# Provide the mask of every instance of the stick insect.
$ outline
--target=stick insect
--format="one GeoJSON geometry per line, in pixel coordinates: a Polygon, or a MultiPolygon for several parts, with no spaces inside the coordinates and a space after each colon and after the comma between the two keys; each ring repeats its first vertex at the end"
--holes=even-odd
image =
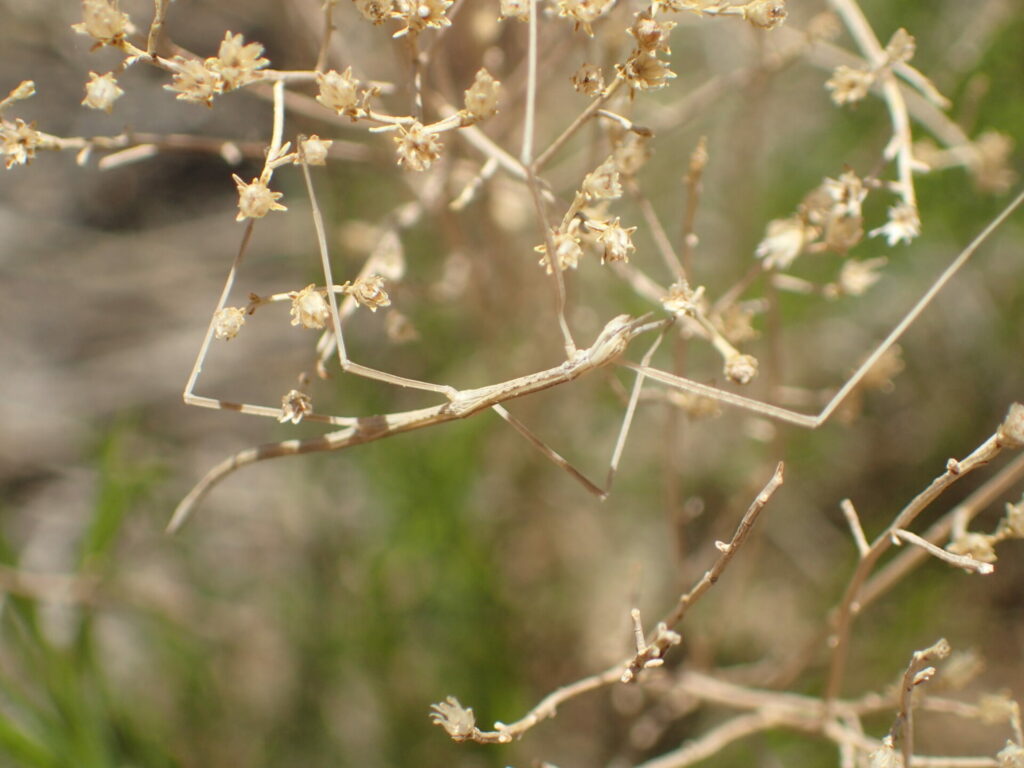
{"type": "MultiPolygon", "coordinates": [[[[799,427],[815,429],[827,421],[885,353],[893,347],[926,308],[987,239],[1024,201],[1023,191],[961,251],[818,413],[803,413],[650,367],[651,358],[675,317],[656,318],[619,315],[607,322],[590,347],[569,351],[565,360],[556,366],[483,387],[464,389],[410,379],[351,362],[346,352],[341,321],[352,309],[351,296],[340,307],[336,294],[344,291],[333,280],[323,223],[308,167],[302,165],[312,210],[333,324],[318,345],[322,361],[335,350],[341,371],[404,387],[419,389],[443,395],[446,401],[434,406],[367,417],[342,417],[311,413],[305,418],[341,427],[322,436],[269,443],[239,451],[210,469],[178,505],[168,525],[168,532],[178,531],[200,500],[219,482],[240,468],[268,459],[316,452],[335,451],[398,434],[470,416],[491,408],[554,463],[567,471],[592,493],[602,499],[608,495],[645,381],[649,379],[673,388],[799,427]],[[598,486],[508,412],[502,403],[560,385],[613,365],[633,370],[636,375],[610,463],[605,487],[598,486]],[[623,356],[635,338],[654,333],[656,338],[638,363],[623,356]]],[[[183,396],[188,404],[280,418],[281,408],[233,403],[193,393],[215,329],[212,319],[183,396]]],[[[254,230],[249,222],[214,314],[224,307],[254,230]]]]}

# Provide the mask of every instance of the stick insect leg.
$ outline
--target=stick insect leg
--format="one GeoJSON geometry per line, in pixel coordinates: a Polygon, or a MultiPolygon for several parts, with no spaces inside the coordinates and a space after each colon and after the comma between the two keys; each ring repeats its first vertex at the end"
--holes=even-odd
{"type": "MultiPolygon", "coordinates": [[[[458,390],[450,386],[431,383],[408,378],[370,368],[350,361],[347,354],[342,333],[338,302],[333,290],[328,290],[327,295],[331,310],[334,334],[336,339],[339,364],[344,372],[353,374],[395,385],[440,393],[452,400],[456,395],[458,390]]],[[[301,166],[311,205],[326,287],[334,284],[322,215],[317,200],[307,164],[303,161],[301,166]]]]}
{"type": "Polygon", "coordinates": [[[620,365],[636,370],[647,377],[681,390],[693,393],[774,419],[812,429],[822,426],[884,354],[896,343],[929,305],[937,295],[991,235],[1024,201],[1024,192],[1020,192],[1015,199],[972,240],[937,278],[888,335],[846,381],[818,414],[805,414],[708,385],[703,384],[641,364],[620,360],[620,365]]]}

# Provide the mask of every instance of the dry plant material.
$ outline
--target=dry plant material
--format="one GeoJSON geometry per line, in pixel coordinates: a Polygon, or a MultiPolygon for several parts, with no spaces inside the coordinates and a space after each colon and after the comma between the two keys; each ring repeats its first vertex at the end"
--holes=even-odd
{"type": "MultiPolygon", "coordinates": [[[[821,82],[835,107],[847,109],[877,94],[889,118],[889,139],[869,174],[849,167],[823,169],[799,205],[766,223],[746,276],[716,292],[704,284],[697,212],[705,171],[714,160],[714,138],[702,138],[689,156],[681,231],[671,232],[645,194],[641,176],[659,136],[643,122],[653,92],[671,91],[683,70],[673,71],[671,37],[679,23],[735,25],[735,32],[785,40],[788,12],[784,0],[653,0],[630,10],[607,0],[503,0],[492,10],[526,49],[523,70],[507,73],[471,62],[469,82],[437,83],[430,62],[444,52],[436,43],[460,18],[452,0],[355,0],[366,32],[400,38],[410,76],[405,90],[332,60],[335,2],[324,1],[318,53],[302,70],[275,69],[260,42],[227,30],[213,56],[194,54],[167,40],[168,2],[156,0],[150,27],[142,33],[115,0],[82,0],[82,19],[72,30],[121,57],[109,73],[89,72],[82,106],[114,115],[121,109],[125,70],[141,65],[159,69],[176,100],[216,110],[221,96],[236,90],[272,100],[273,116],[262,142],[246,151],[264,162],[256,177],[234,175],[241,239],[183,394],[188,404],[237,411],[286,423],[315,422],[337,428],[318,436],[272,443],[240,451],[212,469],[178,505],[167,528],[177,531],[209,489],[240,468],[271,458],[345,448],[493,410],[539,452],[598,498],[609,493],[637,408],[649,399],[672,404],[692,416],[731,406],[760,417],[811,429],[823,426],[860,387],[889,385],[899,366],[897,343],[986,240],[1024,201],[1021,193],[961,251],[849,377],[806,412],[742,393],[770,368],[744,347],[758,337],[757,316],[777,317],[779,291],[844,302],[859,299],[881,280],[888,260],[876,247],[912,245],[924,227],[915,187],[915,172],[966,166],[979,188],[1005,191],[1016,178],[1008,165],[1012,141],[992,131],[971,140],[940,111],[949,104],[925,75],[912,66],[916,39],[901,27],[883,43],[855,0],[829,0],[835,15],[810,27],[786,56],[814,60],[841,21],[854,44],[821,82]],[[402,233],[429,215],[465,213],[509,184],[522,198],[497,216],[499,229],[512,231],[531,216],[537,292],[550,295],[549,336],[560,340],[565,355],[548,366],[477,387],[423,381],[360,364],[349,356],[344,334],[348,319],[358,310],[396,342],[420,337],[397,288],[403,279],[402,233]],[[414,194],[383,218],[374,248],[361,267],[336,278],[314,177],[351,149],[341,132],[361,132],[385,151],[414,194]],[[622,421],[602,488],[507,410],[509,401],[616,367],[634,372],[622,421]],[[313,369],[272,403],[240,403],[196,393],[211,344],[235,340],[284,305],[297,338],[309,339],[313,369]],[[301,175],[311,207],[322,279],[301,281],[228,305],[258,223],[289,212],[273,176],[278,171],[301,175]],[[314,408],[313,372],[326,379],[334,359],[341,374],[427,392],[434,405],[372,416],[322,413],[314,408]],[[623,285],[651,308],[647,315],[606,312],[590,345],[578,343],[572,320],[585,302],[573,282],[585,268],[623,285]],[[662,340],[707,346],[717,360],[724,387],[653,365],[662,340]],[[603,68],[576,58],[548,81],[540,29],[546,34],[599,39],[609,59],[603,68]],[[839,259],[837,272],[819,284],[791,272],[800,259],[827,252],[839,259]],[[539,90],[556,82],[580,103],[539,121],[539,90]],[[300,113],[324,123],[321,133],[285,139],[286,117],[300,113]],[[600,139],[584,166],[571,149],[591,128],[600,139]],[[929,126],[942,146],[915,141],[911,117],[929,126]],[[868,220],[868,196],[884,197],[885,220],[868,220]],[[638,363],[628,357],[633,342],[643,336],[650,342],[638,363]],[[650,241],[657,253],[657,273],[646,258],[650,241]],[[468,146],[472,168],[458,172],[468,146]]],[[[833,741],[846,766],[944,765],[942,758],[914,755],[913,710],[954,706],[945,700],[913,691],[931,678],[950,648],[943,642],[913,654],[897,692],[844,700],[852,626],[865,607],[929,556],[977,576],[993,572],[998,543],[1024,537],[1024,502],[1010,506],[992,534],[970,532],[967,525],[991,494],[981,491],[922,535],[910,529],[920,514],[961,478],[1024,443],[1024,406],[1013,404],[1001,426],[967,458],[954,461],[871,540],[852,501],[841,504],[859,558],[831,615],[826,688],[820,698],[753,688],[688,669],[672,673],[679,689],[701,701],[747,710],[645,765],[662,767],[691,765],[749,734],[783,726],[833,741]],[[889,708],[899,713],[889,734],[867,736],[860,718],[889,708]],[[884,552],[905,545],[901,554],[876,571],[884,552]]],[[[683,618],[725,572],[783,479],[780,463],[706,573],[649,632],[634,608],[632,652],[611,668],[554,690],[520,719],[482,731],[473,712],[451,696],[431,707],[430,718],[454,740],[503,744],[520,737],[572,698],[599,688],[667,675],[665,660],[684,639],[683,618]]],[[[9,172],[17,172],[45,151],[72,151],[83,166],[98,152],[101,169],[141,161],[163,150],[185,148],[241,157],[240,144],[227,140],[124,132],[113,136],[60,137],[10,114],[36,91],[26,79],[0,101],[0,153],[9,172]]],[[[961,705],[956,714],[981,720],[995,710],[1013,731],[1004,748],[960,765],[1024,765],[1019,707],[961,705]]],[[[453,253],[437,296],[457,299],[466,289],[453,253]]],[[[1019,459],[984,486],[990,491],[1024,475],[1019,459]]],[[[764,55],[749,78],[783,65],[764,55]]],[[[7,577],[23,592],[39,588],[33,581],[7,577]]]]}

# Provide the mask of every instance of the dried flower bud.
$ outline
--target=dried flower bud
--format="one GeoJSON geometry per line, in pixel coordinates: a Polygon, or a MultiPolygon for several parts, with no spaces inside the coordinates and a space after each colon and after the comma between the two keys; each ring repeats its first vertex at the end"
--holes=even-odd
{"type": "Polygon", "coordinates": [[[316,99],[319,103],[341,115],[346,115],[354,120],[362,114],[359,91],[358,92],[359,81],[352,77],[352,70],[349,66],[342,74],[332,69],[326,73],[317,73],[317,83],[320,91],[316,99]]]}
{"type": "Polygon", "coordinates": [[[831,213],[835,216],[853,216],[860,217],[862,213],[862,203],[867,195],[868,191],[859,176],[854,171],[847,171],[840,175],[839,179],[825,178],[822,185],[832,202],[831,213]]]}
{"type": "Polygon", "coordinates": [[[301,325],[306,328],[319,330],[325,328],[331,317],[330,306],[323,293],[316,289],[315,284],[310,284],[300,291],[291,293],[292,302],[290,312],[292,326],[301,325]]]}
{"type": "Polygon", "coordinates": [[[223,83],[223,90],[230,91],[258,78],[257,70],[267,67],[270,62],[262,56],[263,46],[256,42],[244,44],[243,34],[234,35],[228,30],[219,47],[218,56],[205,61],[206,68],[218,75],[223,83]]]}
{"type": "Polygon", "coordinates": [[[881,235],[885,237],[889,248],[900,242],[909,243],[920,234],[920,221],[916,207],[906,203],[901,203],[888,209],[889,220],[885,225],[869,232],[869,236],[873,237],[881,235]]]}
{"type": "Polygon", "coordinates": [[[839,65],[834,71],[832,77],[826,82],[825,86],[831,93],[831,97],[834,103],[839,106],[860,101],[866,96],[876,77],[875,73],[843,65],[839,65]]]}
{"type": "MultiPolygon", "coordinates": [[[[568,269],[576,269],[583,254],[579,239],[570,232],[556,231],[551,234],[555,252],[554,262],[562,272],[568,269]]],[[[535,251],[544,254],[538,263],[546,268],[548,274],[552,274],[552,267],[547,255],[547,244],[542,244],[535,247],[535,251]]]]}
{"type": "Polygon", "coordinates": [[[24,165],[34,158],[38,147],[43,143],[43,137],[35,128],[35,122],[27,124],[17,117],[13,124],[5,120],[0,125],[0,154],[5,156],[5,168],[9,169],[15,165],[24,165]]]}
{"type": "Polygon", "coordinates": [[[608,222],[601,228],[597,237],[597,241],[603,248],[602,263],[621,261],[628,262],[630,252],[635,251],[635,247],[631,239],[632,233],[636,231],[637,227],[623,228],[620,223],[620,219],[618,217],[612,221],[608,222]]]}
{"type": "Polygon", "coordinates": [[[885,49],[885,53],[890,63],[901,63],[909,61],[913,58],[916,50],[916,40],[903,28],[899,28],[892,36],[885,49]]]}
{"type": "Polygon", "coordinates": [[[322,166],[326,165],[328,153],[333,141],[320,139],[318,135],[314,134],[300,142],[300,149],[302,157],[308,165],[322,166]]]}
{"type": "Polygon", "coordinates": [[[843,295],[856,296],[862,295],[882,277],[877,271],[887,263],[887,259],[883,256],[861,261],[853,259],[847,259],[842,265],[836,285],[838,292],[843,295]]]}
{"type": "Polygon", "coordinates": [[[669,294],[661,299],[662,306],[668,311],[676,315],[685,315],[694,316],[699,312],[699,304],[703,297],[705,289],[703,285],[693,290],[686,280],[681,280],[671,285],[669,294]]]}
{"type": "Polygon", "coordinates": [[[224,307],[217,312],[214,317],[214,336],[219,340],[230,340],[235,338],[244,324],[246,317],[243,309],[236,307],[224,307]]]}
{"type": "Polygon", "coordinates": [[[493,78],[484,68],[477,71],[473,85],[465,93],[465,113],[472,122],[476,122],[492,116],[498,112],[497,107],[500,83],[493,78]]]}
{"type": "Polygon", "coordinates": [[[648,146],[649,138],[630,131],[626,133],[622,140],[618,142],[613,151],[613,156],[616,166],[621,173],[628,177],[635,176],[650,157],[651,151],[648,146]]]}
{"type": "Polygon", "coordinates": [[[399,135],[394,138],[397,148],[397,161],[399,165],[418,172],[427,170],[440,156],[442,146],[436,134],[427,132],[422,124],[415,121],[410,127],[399,126],[399,135]]]}
{"type": "Polygon", "coordinates": [[[447,696],[446,701],[432,704],[430,718],[433,724],[443,727],[452,739],[459,742],[464,741],[471,736],[475,729],[475,717],[472,709],[463,707],[455,697],[447,696]]]}
{"type": "Polygon", "coordinates": [[[648,9],[636,14],[634,23],[627,31],[635,38],[639,47],[646,52],[653,53],[660,51],[670,53],[668,41],[671,30],[676,26],[676,22],[669,21],[659,22],[653,18],[651,11],[648,9]]]}
{"type": "Polygon", "coordinates": [[[613,156],[610,156],[584,178],[580,190],[586,199],[590,200],[599,199],[616,199],[622,196],[623,191],[619,179],[619,171],[613,156]]]}
{"type": "Polygon", "coordinates": [[[351,287],[351,294],[359,304],[365,306],[374,312],[380,307],[385,307],[391,304],[390,298],[384,288],[384,278],[379,275],[373,274],[356,280],[351,287]]]}
{"type": "Polygon", "coordinates": [[[449,26],[451,22],[446,15],[446,11],[452,4],[454,0],[408,0],[404,9],[398,6],[392,13],[392,17],[400,19],[405,22],[406,26],[394,34],[395,38],[401,37],[411,32],[418,32],[429,27],[440,29],[449,26]]]}
{"type": "Polygon", "coordinates": [[[7,96],[0,101],[0,110],[15,102],[27,99],[35,95],[36,91],[34,81],[28,80],[20,82],[18,86],[11,91],[7,96]]]}
{"type": "Polygon", "coordinates": [[[128,15],[119,11],[116,0],[82,0],[83,22],[71,26],[77,33],[92,37],[95,42],[94,48],[105,45],[118,46],[123,42],[125,35],[132,31],[132,27],[128,15]]]}
{"type": "Polygon", "coordinates": [[[232,175],[238,190],[239,197],[237,221],[241,221],[246,218],[262,218],[272,211],[281,211],[288,209],[276,201],[283,196],[283,193],[269,190],[265,182],[258,178],[254,178],[251,183],[247,184],[237,175],[232,175]]]}
{"type": "Polygon", "coordinates": [[[783,0],[754,0],[743,7],[743,17],[754,26],[763,29],[770,30],[779,26],[785,21],[787,14],[783,0]]]}
{"type": "Polygon", "coordinates": [[[738,354],[731,357],[725,361],[724,370],[724,374],[729,380],[738,384],[747,384],[756,377],[758,370],[758,360],[749,354],[738,354]]]}
{"type": "Polygon", "coordinates": [[[1011,405],[1005,418],[998,431],[998,441],[1001,446],[1013,449],[1024,447],[1024,405],[1015,402],[1011,405]]]}
{"type": "Polygon", "coordinates": [[[569,18],[573,19],[575,31],[582,29],[588,36],[593,37],[593,30],[591,24],[607,12],[614,4],[614,0],[558,0],[557,5],[559,17],[569,18]]]}
{"type": "Polygon", "coordinates": [[[394,7],[392,0],[354,0],[357,8],[363,17],[376,25],[382,24],[390,18],[394,7]]]}
{"type": "Polygon", "coordinates": [[[86,85],[86,95],[81,104],[87,107],[111,113],[114,102],[125,93],[118,85],[117,81],[112,72],[101,76],[94,72],[90,72],[90,80],[86,85]]]}
{"type": "Polygon", "coordinates": [[[178,93],[176,98],[180,100],[202,103],[209,107],[212,103],[213,97],[223,92],[223,82],[219,75],[206,68],[203,63],[197,59],[185,59],[177,55],[172,61],[176,71],[173,76],[172,83],[163,87],[167,90],[178,93]]]}
{"type": "Polygon", "coordinates": [[[293,424],[297,424],[307,415],[313,413],[313,404],[311,398],[308,394],[293,389],[282,397],[281,413],[277,420],[282,423],[290,421],[293,424]]]}
{"type": "Polygon", "coordinates": [[[500,11],[499,20],[503,20],[509,18],[513,18],[522,21],[527,21],[529,17],[530,7],[530,0],[500,0],[500,11]]]}
{"type": "Polygon", "coordinates": [[[755,256],[763,260],[764,269],[787,269],[802,251],[815,234],[799,216],[786,219],[778,219],[770,221],[766,229],[766,234],[755,250],[755,256]]]}
{"type": "Polygon", "coordinates": [[[576,90],[589,96],[594,96],[603,91],[605,86],[602,72],[600,67],[585,62],[574,74],[571,79],[572,84],[576,90]]]}
{"type": "Polygon", "coordinates": [[[649,90],[661,88],[667,85],[669,79],[673,79],[677,76],[669,69],[667,64],[659,59],[655,55],[636,49],[630,56],[624,65],[618,65],[617,69],[634,90],[649,90]]]}

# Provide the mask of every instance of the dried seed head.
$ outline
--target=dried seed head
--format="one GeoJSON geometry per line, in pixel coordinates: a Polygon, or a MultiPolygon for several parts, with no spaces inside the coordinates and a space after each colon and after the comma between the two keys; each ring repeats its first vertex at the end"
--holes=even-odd
{"type": "Polygon", "coordinates": [[[860,217],[862,213],[862,203],[867,196],[868,190],[855,172],[847,170],[836,179],[826,177],[822,183],[822,187],[832,201],[831,212],[833,216],[853,216],[860,217]]]}
{"type": "Polygon", "coordinates": [[[688,282],[684,279],[672,284],[669,294],[661,299],[662,306],[668,311],[676,315],[683,315],[694,316],[699,312],[701,299],[702,301],[705,289],[703,285],[695,289],[691,288],[688,282]]]}
{"type": "Polygon", "coordinates": [[[475,729],[475,717],[472,709],[463,707],[455,697],[448,696],[445,701],[432,704],[430,718],[433,724],[443,727],[452,739],[459,742],[464,741],[471,736],[475,729]]]}
{"type": "Polygon", "coordinates": [[[729,305],[722,314],[713,318],[714,325],[731,344],[737,345],[758,338],[760,334],[754,327],[753,322],[755,311],[751,307],[735,303],[729,305]]]}
{"type": "Polygon", "coordinates": [[[243,309],[236,307],[224,307],[217,312],[214,317],[214,334],[216,339],[223,340],[230,340],[236,337],[245,322],[245,313],[243,309]]]}
{"type": "Polygon", "coordinates": [[[112,72],[101,76],[94,72],[90,72],[90,80],[86,85],[86,95],[81,104],[87,107],[111,113],[115,101],[123,95],[124,91],[118,86],[117,81],[112,72]]]}
{"type": "Polygon", "coordinates": [[[905,202],[888,208],[889,220],[885,225],[869,232],[869,237],[884,236],[890,248],[900,242],[909,243],[920,234],[920,221],[916,207],[905,202]]]}
{"type": "Polygon", "coordinates": [[[321,292],[317,290],[314,284],[310,284],[300,291],[291,293],[292,302],[290,312],[292,326],[301,325],[306,328],[319,330],[325,328],[331,317],[329,303],[321,292]]]}
{"type": "Polygon", "coordinates": [[[446,15],[446,11],[452,4],[454,0],[404,0],[400,3],[396,3],[395,8],[392,13],[392,17],[402,20],[407,25],[392,36],[397,38],[412,32],[418,32],[429,27],[440,29],[449,26],[451,22],[446,15]]]}
{"type": "Polygon", "coordinates": [[[605,86],[602,72],[600,67],[585,62],[574,74],[571,79],[572,84],[576,90],[589,96],[594,96],[603,91],[605,86]]]}
{"type": "Polygon", "coordinates": [[[473,85],[465,93],[465,107],[464,114],[469,118],[470,122],[474,123],[492,116],[498,112],[497,107],[500,83],[494,79],[486,69],[481,68],[477,71],[473,85]]]}
{"type": "Polygon", "coordinates": [[[756,377],[758,370],[758,360],[749,354],[738,354],[731,357],[725,361],[724,370],[724,374],[729,380],[739,384],[747,384],[756,377]]]}
{"type": "Polygon", "coordinates": [[[442,146],[436,134],[427,132],[422,124],[415,121],[410,127],[399,126],[399,135],[393,138],[397,146],[397,161],[399,165],[418,172],[427,170],[440,156],[442,146]]]}
{"type": "Polygon", "coordinates": [[[676,22],[669,21],[659,22],[654,19],[649,8],[636,14],[633,25],[626,31],[636,39],[639,48],[650,53],[664,52],[670,53],[668,42],[671,30],[676,26],[676,22]]]}
{"type": "Polygon", "coordinates": [[[621,173],[628,177],[635,176],[651,156],[651,151],[648,146],[649,138],[630,131],[625,134],[621,141],[617,143],[613,151],[613,155],[616,166],[621,173]]]}
{"type": "Polygon", "coordinates": [[[677,76],[669,68],[667,64],[659,59],[653,54],[636,49],[627,60],[625,65],[617,65],[617,69],[634,90],[649,90],[662,88],[667,85],[669,80],[673,79],[677,76]]]}
{"type": "Polygon", "coordinates": [[[631,239],[632,233],[636,231],[636,227],[622,228],[618,216],[612,221],[606,222],[597,237],[597,241],[603,248],[602,263],[619,261],[628,262],[630,252],[635,251],[635,247],[631,239]]]}
{"type": "Polygon", "coordinates": [[[831,98],[836,105],[840,106],[862,100],[867,94],[876,77],[874,73],[862,69],[850,67],[846,65],[839,65],[835,69],[831,78],[826,82],[825,86],[831,93],[831,98]]]}
{"type": "Polygon", "coordinates": [[[246,218],[262,218],[272,211],[282,211],[288,209],[280,204],[276,201],[282,197],[283,193],[269,190],[265,182],[258,178],[254,178],[251,183],[247,184],[237,175],[232,175],[238,190],[239,197],[237,221],[241,221],[246,218]]]}
{"type": "Polygon", "coordinates": [[[881,278],[879,271],[888,261],[884,256],[865,260],[846,259],[842,266],[836,284],[837,293],[841,295],[858,296],[862,295],[881,278]]]}
{"type": "MultiPolygon", "coordinates": [[[[570,232],[556,230],[552,234],[552,240],[555,252],[554,262],[559,270],[576,269],[583,253],[579,238],[570,232]]],[[[543,255],[538,263],[545,268],[550,275],[552,271],[551,263],[547,257],[547,244],[541,244],[533,249],[543,255]]]]}
{"type": "Polygon", "coordinates": [[[290,421],[293,424],[297,424],[307,415],[313,413],[313,405],[310,395],[294,389],[282,397],[281,413],[277,420],[282,423],[290,421]]]}
{"type": "Polygon", "coordinates": [[[791,217],[787,219],[778,219],[770,221],[766,229],[766,234],[755,250],[755,256],[763,260],[764,269],[787,269],[813,238],[816,233],[799,217],[791,217]]]}
{"type": "Polygon", "coordinates": [[[609,11],[614,4],[615,0],[557,0],[558,16],[573,19],[575,31],[582,29],[588,36],[593,37],[592,23],[609,11]]]}
{"type": "Polygon", "coordinates": [[[905,28],[899,28],[892,36],[885,49],[885,53],[888,59],[892,63],[901,63],[909,61],[913,58],[916,50],[916,42],[913,36],[908,33],[905,28]]]}
{"type": "Polygon", "coordinates": [[[320,139],[318,135],[314,134],[300,142],[300,151],[302,157],[308,165],[322,166],[326,165],[328,153],[333,141],[320,139]]]}
{"type": "Polygon", "coordinates": [[[172,83],[163,87],[167,90],[178,93],[176,98],[180,100],[202,103],[209,107],[212,103],[213,98],[223,92],[223,82],[219,75],[206,68],[203,63],[197,59],[186,59],[177,55],[172,61],[176,71],[173,76],[172,83]]]}
{"type": "Polygon", "coordinates": [[[95,42],[94,47],[99,47],[105,45],[120,46],[124,40],[125,35],[133,31],[128,15],[119,11],[116,0],[82,0],[83,22],[71,26],[78,33],[91,37],[95,42]]]}
{"type": "Polygon", "coordinates": [[[587,200],[602,199],[616,199],[621,197],[623,192],[619,179],[619,172],[614,156],[610,156],[584,178],[580,190],[587,200]]]}
{"type": "Polygon", "coordinates": [[[845,254],[860,242],[863,237],[862,217],[858,215],[832,216],[826,225],[823,240],[825,247],[830,250],[841,254],[845,254]]]}
{"type": "Polygon", "coordinates": [[[1006,513],[1004,517],[999,523],[997,530],[997,535],[1001,538],[1009,538],[1024,539],[1024,499],[1020,500],[1022,501],[1015,504],[1006,503],[1006,513]]]}
{"type": "Polygon", "coordinates": [[[320,90],[316,100],[324,106],[340,115],[347,115],[354,120],[362,114],[362,108],[359,91],[359,81],[352,77],[352,70],[349,66],[342,74],[332,69],[326,73],[317,73],[317,83],[320,90]]]}
{"type": "Polygon", "coordinates": [[[373,274],[356,280],[351,287],[351,294],[359,304],[365,306],[374,312],[380,307],[390,306],[391,301],[384,287],[384,278],[379,275],[373,274]]]}
{"type": "Polygon", "coordinates": [[[4,165],[8,169],[15,165],[25,165],[35,156],[37,148],[43,144],[43,137],[35,128],[35,122],[27,124],[18,117],[13,124],[5,120],[0,125],[0,154],[5,156],[4,165]]]}
{"type": "Polygon", "coordinates": [[[770,30],[779,26],[785,21],[787,14],[783,0],[755,0],[746,5],[743,9],[743,17],[754,26],[763,29],[770,30]]]}
{"type": "Polygon", "coordinates": [[[223,83],[223,90],[230,91],[258,78],[257,71],[269,65],[270,61],[262,57],[263,46],[256,42],[244,44],[243,34],[234,35],[228,30],[219,47],[218,56],[206,59],[205,67],[220,77],[223,83]]]}

